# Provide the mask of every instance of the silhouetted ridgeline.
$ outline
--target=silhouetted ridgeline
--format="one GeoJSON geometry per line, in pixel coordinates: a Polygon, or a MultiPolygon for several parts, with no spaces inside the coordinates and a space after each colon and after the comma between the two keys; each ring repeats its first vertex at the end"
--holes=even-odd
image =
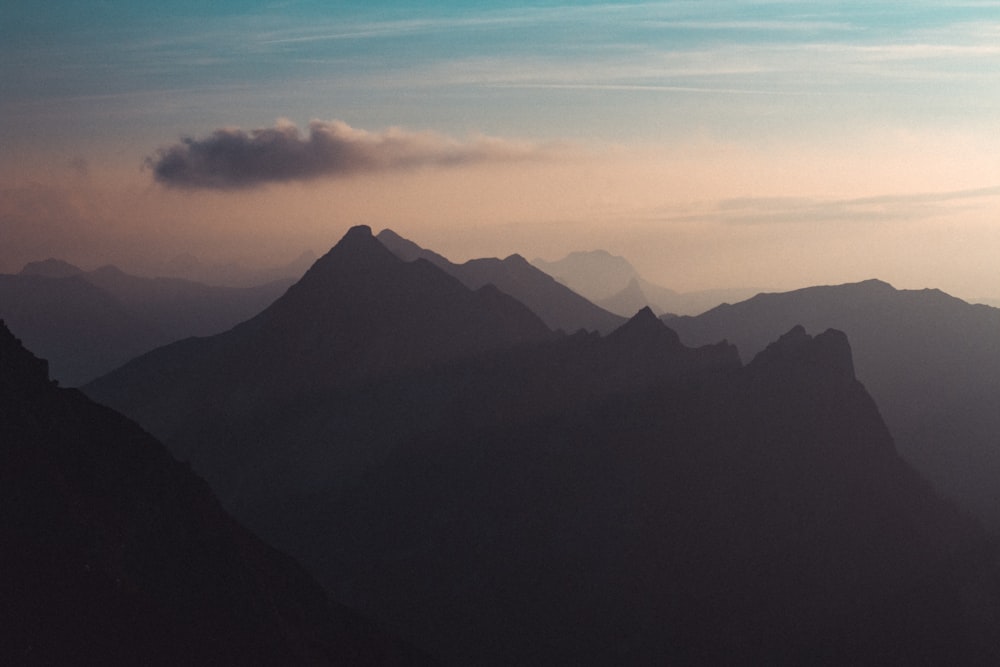
{"type": "Polygon", "coordinates": [[[697,317],[665,320],[689,344],[704,344],[725,339],[737,346],[744,358],[750,358],[777,335],[797,323],[815,331],[831,327],[845,331],[852,341],[859,377],[876,400],[903,457],[915,466],[937,489],[995,529],[1000,528],[1000,314],[1000,309],[970,304],[936,290],[897,290],[882,281],[871,280],[860,283],[809,288],[786,293],[762,294],[742,303],[721,306],[697,317]]]}
{"type": "Polygon", "coordinates": [[[554,335],[526,308],[493,288],[471,291],[428,261],[402,262],[362,228],[354,228],[271,308],[223,335],[177,343],[144,356],[85,388],[88,393],[134,417],[203,474],[237,516],[305,564],[336,597],[451,664],[996,664],[999,587],[988,540],[978,526],[941,500],[899,456],[876,406],[854,374],[851,346],[838,330],[812,336],[792,326],[745,366],[729,343],[690,349],[647,308],[605,338],[595,334],[554,335]]]}
{"type": "Polygon", "coordinates": [[[426,259],[474,290],[490,283],[527,306],[552,329],[573,333],[580,329],[608,333],[622,324],[625,319],[597,306],[529,263],[519,255],[512,255],[502,260],[495,258],[474,259],[462,264],[455,264],[438,254],[423,248],[385,228],[375,238],[404,261],[412,261],[419,258],[426,259]]]}
{"type": "Polygon", "coordinates": [[[48,379],[47,364],[26,351],[0,320],[0,629],[0,663],[7,665],[272,665],[411,664],[418,657],[356,614],[328,603],[325,593],[292,560],[260,542],[225,513],[204,482],[131,421],[71,390],[58,388],[48,379]]]}

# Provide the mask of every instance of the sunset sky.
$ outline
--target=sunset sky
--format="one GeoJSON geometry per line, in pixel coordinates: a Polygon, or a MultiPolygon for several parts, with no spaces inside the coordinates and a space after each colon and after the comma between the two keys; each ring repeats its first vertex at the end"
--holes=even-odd
{"type": "Polygon", "coordinates": [[[6,2],[0,13],[0,272],[17,272],[25,262],[56,256],[90,269],[108,263],[147,274],[183,251],[212,262],[286,263],[307,249],[321,254],[355,223],[389,228],[458,262],[476,256],[560,257],[571,251],[601,248],[626,256],[647,278],[678,290],[747,286],[779,289],[880,278],[902,288],[938,287],[964,298],[1000,296],[1000,2],[744,2],[532,3],[446,2],[109,2],[6,2]]]}

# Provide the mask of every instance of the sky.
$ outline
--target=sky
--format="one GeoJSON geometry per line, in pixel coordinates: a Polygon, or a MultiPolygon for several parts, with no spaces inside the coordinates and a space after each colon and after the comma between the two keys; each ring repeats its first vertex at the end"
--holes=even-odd
{"type": "Polygon", "coordinates": [[[90,269],[107,263],[151,275],[179,254],[265,266],[289,262],[304,251],[324,252],[354,224],[387,227],[456,261],[515,253],[552,260],[578,250],[604,249],[628,258],[647,279],[681,291],[744,286],[778,290],[879,278],[902,288],[936,287],[965,298],[1000,297],[1000,2],[800,2],[795,0],[596,3],[392,2],[31,2],[16,0],[0,5],[0,272],[17,272],[25,262],[56,256],[90,269]]]}

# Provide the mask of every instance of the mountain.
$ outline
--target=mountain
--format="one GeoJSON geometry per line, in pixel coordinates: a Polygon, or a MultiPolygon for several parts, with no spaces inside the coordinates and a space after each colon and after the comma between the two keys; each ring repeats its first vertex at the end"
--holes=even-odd
{"type": "Polygon", "coordinates": [[[548,261],[537,258],[533,260],[532,264],[585,297],[595,302],[606,300],[626,288],[632,279],[638,277],[637,271],[625,258],[611,254],[603,250],[573,252],[558,261],[548,261]]]}
{"type": "Polygon", "coordinates": [[[680,293],[645,280],[627,260],[602,250],[575,252],[558,261],[550,262],[540,259],[533,260],[532,264],[605,309],[619,315],[629,317],[644,306],[649,306],[658,314],[698,314],[721,303],[742,300],[755,294],[761,290],[746,288],[719,289],[680,293]]]}
{"type": "Polygon", "coordinates": [[[0,275],[0,315],[38,352],[51,360],[52,376],[64,384],[76,385],[118,366],[134,356],[168,341],[154,325],[145,320],[108,293],[90,283],[81,275],[58,278],[35,275],[0,275]]]}
{"type": "MultiPolygon", "coordinates": [[[[519,255],[512,255],[502,260],[494,258],[475,259],[461,264],[455,264],[438,254],[425,249],[386,228],[377,235],[378,240],[401,259],[408,261],[423,258],[455,277],[472,290],[491,284],[526,305],[552,329],[571,333],[580,329],[608,333],[622,324],[623,319],[597,306],[530,264],[519,255]]],[[[633,314],[642,306],[628,313],[633,314]]]]}
{"type": "Polygon", "coordinates": [[[82,274],[85,272],[78,267],[65,261],[53,258],[35,262],[30,262],[24,266],[20,272],[20,275],[28,275],[41,276],[51,278],[66,278],[82,274]]]}
{"type": "Polygon", "coordinates": [[[0,320],[0,539],[4,545],[0,554],[0,662],[10,665],[82,664],[215,664],[236,665],[409,664],[419,662],[420,656],[352,612],[329,603],[323,590],[291,559],[265,545],[226,514],[200,478],[170,457],[164,447],[131,421],[72,390],[60,389],[48,379],[47,363],[27,351],[0,320]]]}
{"type": "Polygon", "coordinates": [[[525,307],[491,287],[472,291],[427,261],[402,262],[361,226],[353,229],[278,301],[260,315],[226,333],[163,347],[86,387],[87,393],[135,418],[204,476],[239,519],[304,565],[334,596],[426,652],[451,664],[995,664],[1000,657],[995,632],[1000,586],[990,541],[978,525],[937,496],[900,456],[874,402],[856,376],[846,335],[833,329],[814,336],[792,326],[745,366],[730,343],[691,348],[647,308],[610,334],[552,335],[525,307]]]}
{"type": "Polygon", "coordinates": [[[473,291],[427,261],[403,262],[377,241],[367,226],[354,227],[276,302],[254,318],[216,336],[180,341],[147,354],[85,387],[88,394],[126,412],[162,438],[175,455],[192,462],[231,508],[257,499],[243,489],[301,487],[329,479],[331,465],[348,479],[385,454],[396,430],[408,428],[404,415],[386,414],[360,432],[354,409],[373,417],[383,406],[365,403],[378,393],[368,385],[489,351],[551,339],[555,335],[526,307],[490,285],[473,291]],[[333,395],[343,404],[334,409],[323,406],[320,398],[333,395]],[[341,450],[332,449],[328,443],[349,435],[349,442],[341,450]]]}
{"type": "MultiPolygon", "coordinates": [[[[638,278],[633,277],[621,291],[614,295],[600,301],[601,305],[609,311],[620,314],[625,313],[635,313],[645,307],[650,307],[651,302],[644,292],[638,278]]],[[[664,312],[656,307],[656,313],[661,316],[664,312]]]]}
{"type": "Polygon", "coordinates": [[[854,375],[850,347],[844,334],[832,330],[814,337],[795,327],[744,367],[729,345],[689,349],[647,309],[608,338],[582,335],[467,362],[385,389],[379,400],[421,422],[356,484],[318,487],[255,511],[262,533],[299,558],[338,596],[452,664],[935,664],[989,664],[998,657],[990,616],[997,608],[995,557],[978,526],[945,503],[899,458],[877,408],[854,375]]]}
{"type": "Polygon", "coordinates": [[[723,305],[699,316],[667,319],[686,343],[696,345],[725,339],[736,345],[745,359],[752,356],[780,331],[799,322],[814,331],[833,326],[846,332],[851,338],[860,379],[874,396],[902,454],[947,497],[953,499],[992,528],[1000,528],[1000,412],[995,407],[1000,404],[1000,310],[981,305],[971,305],[937,290],[898,290],[879,280],[851,284],[813,287],[786,293],[762,294],[736,305],[723,305]]]}
{"type": "Polygon", "coordinates": [[[218,287],[175,278],[149,278],[130,275],[113,266],[106,266],[83,274],[84,279],[116,298],[133,312],[156,327],[167,339],[163,344],[191,336],[205,336],[221,332],[256,315],[282,295],[295,282],[289,278],[252,287],[218,287]]]}
{"type": "Polygon", "coordinates": [[[74,387],[118,367],[133,357],[170,342],[191,336],[202,336],[220,332],[257,314],[284,292],[292,282],[277,282],[251,288],[212,287],[179,279],[136,277],[109,265],[93,271],[84,271],[60,260],[50,259],[28,264],[18,275],[0,275],[0,313],[31,347],[50,360],[52,375],[63,383],[74,387]]]}

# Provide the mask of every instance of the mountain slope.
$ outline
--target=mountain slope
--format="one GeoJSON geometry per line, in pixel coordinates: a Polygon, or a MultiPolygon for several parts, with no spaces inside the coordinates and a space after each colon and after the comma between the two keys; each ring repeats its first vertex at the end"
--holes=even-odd
{"type": "Polygon", "coordinates": [[[876,405],[854,375],[851,348],[839,331],[810,336],[796,326],[744,367],[728,343],[690,349],[647,308],[606,338],[595,334],[482,336],[495,329],[459,325],[497,316],[482,313],[483,299],[425,261],[403,263],[361,228],[350,233],[271,309],[227,334],[160,349],[88,387],[88,392],[126,410],[204,474],[241,519],[300,561],[335,595],[423,649],[454,664],[897,664],[930,663],[993,664],[998,657],[991,618],[995,617],[997,581],[986,536],[971,521],[940,500],[898,455],[876,405]],[[444,348],[427,319],[446,327],[457,348],[444,348]]]}
{"type": "Polygon", "coordinates": [[[395,254],[405,261],[412,261],[418,258],[424,258],[457,278],[470,289],[478,289],[490,283],[526,305],[552,329],[571,333],[580,329],[608,333],[623,323],[623,319],[592,303],[530,264],[519,255],[512,255],[502,260],[494,258],[473,259],[463,264],[454,264],[442,256],[401,237],[391,230],[385,229],[378,234],[377,239],[395,254]]]}
{"type": "Polygon", "coordinates": [[[356,485],[311,491],[257,516],[263,531],[306,563],[328,587],[412,641],[456,664],[911,664],[916,661],[989,664],[997,655],[987,610],[997,610],[993,593],[968,601],[997,583],[986,539],[973,523],[940,500],[898,456],[874,403],[855,378],[846,336],[831,330],[814,338],[795,327],[744,368],[728,345],[691,350],[646,310],[609,338],[577,336],[529,349],[463,363],[390,392],[397,410],[432,386],[445,418],[428,420],[356,485]]]}
{"type": "Polygon", "coordinates": [[[491,286],[472,291],[427,261],[403,262],[374,238],[368,227],[355,227],[276,302],[254,318],[218,336],[182,341],[147,354],[85,387],[88,394],[131,415],[156,434],[180,458],[191,461],[232,509],[254,499],[258,484],[268,488],[301,487],[329,479],[331,466],[339,471],[334,477],[350,478],[381,457],[393,443],[395,431],[408,426],[390,413],[370,428],[359,429],[353,410],[372,412],[382,408],[367,404],[370,384],[494,350],[552,339],[554,335],[528,308],[491,286]],[[317,401],[334,394],[347,408],[317,409],[317,401]],[[334,450],[327,443],[347,437],[348,442],[334,450]]]}
{"type": "Polygon", "coordinates": [[[995,407],[1000,404],[1000,310],[980,305],[971,305],[936,290],[897,290],[882,281],[870,280],[862,283],[815,287],[786,293],[762,294],[742,303],[721,306],[697,317],[667,320],[687,344],[702,344],[725,339],[735,344],[745,358],[753,355],[778,333],[798,322],[813,330],[836,327],[851,336],[859,376],[875,398],[902,454],[945,495],[957,501],[993,528],[1000,527],[1000,414],[995,407]]]}
{"type": "Polygon", "coordinates": [[[171,458],[160,444],[128,419],[93,403],[76,390],[59,389],[48,380],[46,363],[27,352],[0,321],[0,529],[4,546],[0,553],[0,662],[7,664],[225,664],[229,665],[314,664],[408,664],[408,650],[354,614],[329,604],[323,591],[290,559],[263,544],[225,514],[202,480],[171,458]]]}

